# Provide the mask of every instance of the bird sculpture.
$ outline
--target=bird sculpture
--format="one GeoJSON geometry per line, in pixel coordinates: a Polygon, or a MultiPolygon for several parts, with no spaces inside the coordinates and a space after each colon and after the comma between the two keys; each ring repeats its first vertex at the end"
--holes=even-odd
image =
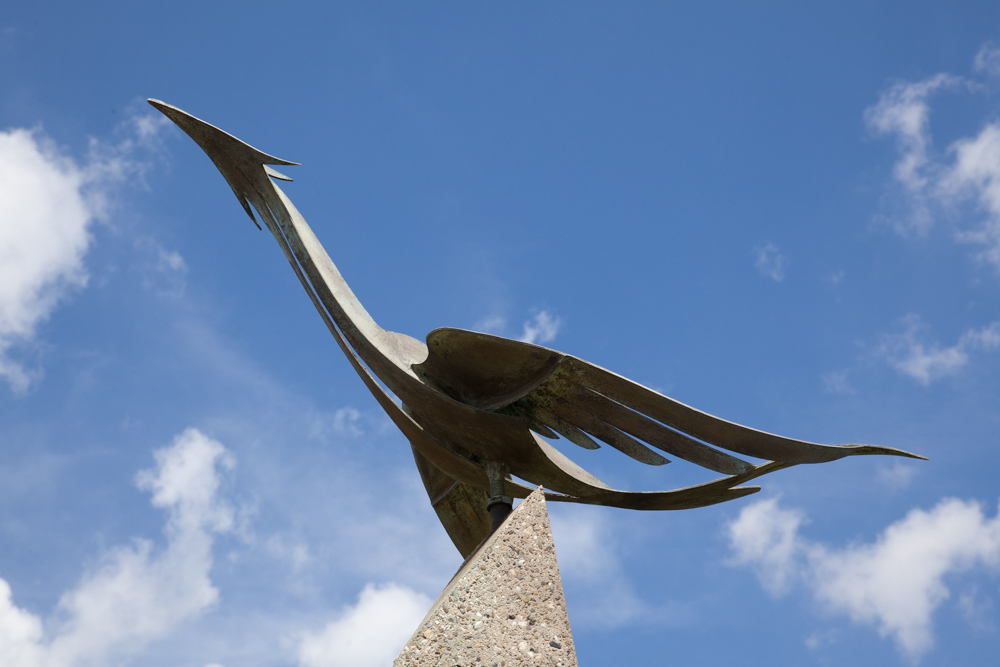
{"type": "Polygon", "coordinates": [[[466,558],[508,515],[514,498],[524,498],[534,489],[510,479],[512,475],[544,488],[548,500],[647,510],[669,510],[701,507],[739,498],[760,491],[759,486],[742,486],[750,480],[793,465],[833,461],[847,456],[877,454],[924,458],[898,449],[862,444],[823,445],[770,434],[709,415],[574,356],[529,343],[456,328],[438,328],[427,335],[426,342],[379,327],[353,293],[307,223],[275,181],[292,181],[271,167],[298,164],[272,157],[174,106],[150,98],[149,102],[188,134],[213,161],[254,223],[254,210],[276,240],[333,337],[376,400],[408,440],[432,505],[457,549],[466,558]],[[714,481],[676,490],[637,492],[611,489],[546,441],[561,438],[590,451],[603,443],[644,464],[658,466],[669,462],[660,451],[725,475],[714,481]],[[761,464],[747,462],[733,453],[766,461],[761,464]]]}

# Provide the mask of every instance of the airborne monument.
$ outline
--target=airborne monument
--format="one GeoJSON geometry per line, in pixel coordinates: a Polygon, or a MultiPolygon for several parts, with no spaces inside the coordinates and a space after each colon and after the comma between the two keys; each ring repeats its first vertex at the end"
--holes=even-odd
{"type": "Polygon", "coordinates": [[[645,510],[672,510],[707,506],[756,493],[761,487],[741,485],[770,472],[800,464],[827,462],[854,455],[880,454],[924,458],[898,449],[860,444],[824,445],[774,435],[714,417],[573,356],[528,343],[460,329],[442,328],[428,333],[426,342],[379,327],[359,302],[301,214],[274,181],[291,179],[268,166],[296,165],[261,152],[225,132],[173,106],[152,99],[148,101],[186,132],[212,159],[255,224],[253,209],[274,237],[332,335],[372,394],[410,443],[416,464],[435,512],[466,562],[430,612],[457,626],[447,637],[428,629],[414,635],[397,660],[396,665],[435,665],[444,660],[507,655],[533,664],[576,665],[545,508],[545,500],[645,510]],[[546,442],[560,436],[589,451],[604,443],[643,464],[658,466],[670,461],[651,447],[724,475],[715,481],[676,490],[636,492],[613,490],[546,442]],[[553,610],[558,596],[566,637],[545,642],[517,638],[515,630],[535,625],[525,619],[553,610]],[[473,588],[497,631],[480,630],[484,617],[463,626],[461,617],[473,609],[464,600],[473,588]],[[503,523],[512,512],[512,498],[527,498],[535,489],[512,481],[511,474],[545,489],[513,513],[517,529],[503,523]],[[533,576],[523,587],[536,587],[536,596],[521,590],[525,562],[531,571],[549,568],[553,577],[533,576]],[[507,547],[530,556],[515,559],[515,568],[501,565],[510,555],[497,545],[513,540],[507,547]],[[768,461],[756,466],[726,451],[768,461]],[[496,618],[502,605],[510,619],[496,618]],[[539,596],[550,595],[544,607],[539,607],[539,596]],[[399,405],[375,378],[400,399],[399,405]]]}

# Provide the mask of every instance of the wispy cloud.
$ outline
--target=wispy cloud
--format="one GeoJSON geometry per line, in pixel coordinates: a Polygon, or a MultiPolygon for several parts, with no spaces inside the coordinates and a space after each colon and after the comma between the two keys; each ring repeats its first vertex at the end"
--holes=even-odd
{"type": "Polygon", "coordinates": [[[136,238],[134,245],[137,257],[136,267],[140,273],[143,286],[147,289],[161,297],[174,298],[183,298],[186,288],[186,278],[188,271],[187,263],[178,252],[167,250],[155,238],[136,238]]]}
{"type": "Polygon", "coordinates": [[[878,477],[880,482],[885,486],[893,490],[899,490],[909,486],[917,472],[916,466],[910,461],[902,461],[898,460],[891,463],[880,465],[878,469],[878,477]]]}
{"type": "Polygon", "coordinates": [[[284,536],[275,534],[270,537],[266,543],[266,549],[273,556],[282,560],[289,562],[292,566],[294,572],[298,572],[306,565],[311,562],[313,558],[308,547],[304,542],[288,538],[284,536]]]}
{"type": "Polygon", "coordinates": [[[382,412],[361,411],[351,406],[345,406],[331,412],[327,411],[310,414],[309,431],[310,438],[329,443],[346,440],[344,438],[355,438],[365,435],[384,433],[387,429],[391,432],[394,428],[382,412]]]}
{"type": "Polygon", "coordinates": [[[978,72],[982,72],[993,75],[1000,75],[1000,48],[996,47],[989,43],[982,46],[975,56],[973,63],[974,70],[978,72]]]}
{"type": "Polygon", "coordinates": [[[778,282],[782,282],[785,276],[786,259],[779,251],[778,247],[774,244],[769,242],[763,246],[754,249],[756,257],[755,265],[757,269],[761,274],[778,282]]]}
{"type": "Polygon", "coordinates": [[[976,585],[971,585],[958,597],[957,606],[968,624],[976,631],[993,633],[997,630],[994,621],[994,607],[992,599],[982,593],[976,585]]]}
{"type": "Polygon", "coordinates": [[[774,498],[749,505],[726,527],[733,555],[731,564],[753,568],[764,588],[776,596],[787,592],[795,585],[805,585],[826,609],[847,615],[854,623],[874,626],[883,637],[891,637],[908,660],[916,664],[933,646],[933,613],[950,594],[945,578],[975,568],[1000,568],[1000,516],[988,519],[977,502],[946,498],[929,511],[914,509],[903,519],[889,526],[874,542],[832,548],[799,535],[805,520],[803,512],[782,508],[774,498]]]}
{"type": "Polygon", "coordinates": [[[923,339],[926,328],[918,315],[910,314],[902,319],[903,329],[901,333],[883,335],[876,349],[876,354],[898,371],[927,387],[932,382],[958,373],[968,363],[971,352],[992,350],[1000,346],[1000,322],[995,322],[983,328],[967,330],[955,345],[943,348],[937,343],[926,343],[923,339]]]}
{"type": "Polygon", "coordinates": [[[82,261],[92,242],[91,224],[106,215],[111,207],[112,186],[128,180],[141,179],[148,163],[134,158],[138,150],[154,147],[161,123],[145,116],[131,117],[120,131],[127,136],[116,144],[91,140],[87,159],[80,164],[61,152],[41,130],[15,129],[0,132],[0,265],[0,375],[15,392],[26,392],[36,374],[10,355],[14,347],[32,342],[41,323],[48,319],[56,307],[69,293],[86,285],[88,277],[82,261]]]}
{"type": "Polygon", "coordinates": [[[821,376],[824,388],[827,392],[837,394],[854,394],[855,391],[848,378],[849,374],[849,368],[837,371],[832,371],[821,376]]]}
{"type": "Polygon", "coordinates": [[[499,315],[489,315],[480,319],[473,325],[473,329],[484,333],[495,334],[501,334],[505,328],[507,323],[506,317],[499,315]]]}
{"type": "Polygon", "coordinates": [[[877,104],[865,110],[865,119],[870,129],[878,134],[895,136],[900,156],[894,167],[893,173],[896,180],[911,197],[911,212],[909,216],[893,221],[898,232],[914,231],[925,234],[934,222],[927,203],[929,185],[941,168],[929,160],[928,151],[931,141],[929,126],[930,109],[927,100],[930,95],[941,88],[957,86],[962,82],[960,78],[946,74],[939,74],[926,80],[915,83],[897,83],[881,95],[877,104]]]}
{"type": "Polygon", "coordinates": [[[588,599],[589,604],[574,610],[574,626],[588,627],[593,631],[603,631],[624,626],[679,625],[690,621],[692,613],[675,603],[659,601],[654,604],[644,600],[628,577],[621,559],[614,546],[618,543],[613,534],[614,528],[599,515],[579,508],[549,506],[554,538],[558,546],[560,573],[566,585],[573,587],[588,599]]]}
{"type": "Polygon", "coordinates": [[[138,473],[137,485],[150,493],[153,506],[167,511],[166,548],[157,553],[149,540],[136,539],[132,545],[117,547],[104,554],[98,567],[84,577],[77,587],[61,596],[58,612],[48,625],[54,630],[46,637],[40,618],[14,605],[9,585],[0,578],[0,664],[15,667],[71,667],[79,665],[109,664],[113,657],[134,654],[151,641],[165,637],[181,623],[199,615],[215,604],[219,595],[209,576],[213,561],[212,550],[215,534],[233,531],[236,512],[219,496],[220,472],[233,467],[235,461],[225,447],[194,429],[187,429],[169,447],[155,451],[156,468],[138,473]]]}
{"type": "Polygon", "coordinates": [[[523,333],[520,340],[529,343],[544,343],[553,341],[556,337],[561,326],[562,322],[560,318],[553,316],[545,310],[541,310],[530,319],[523,324],[523,333]]]}
{"type": "Polygon", "coordinates": [[[300,667],[379,667],[390,664],[410,637],[432,604],[429,598],[406,587],[390,583],[383,586],[366,585],[360,594],[357,604],[344,609],[337,620],[330,622],[321,632],[305,634],[300,644],[298,655],[300,667]]]}
{"type": "MultiPolygon", "coordinates": [[[[944,153],[932,153],[932,136],[929,122],[931,110],[928,100],[933,93],[945,89],[963,87],[976,90],[977,85],[959,77],[943,73],[915,83],[898,83],[883,93],[877,103],[865,111],[865,120],[875,134],[895,137],[899,154],[893,170],[895,182],[900,186],[906,213],[888,219],[897,232],[926,234],[938,217],[945,216],[958,221],[955,237],[957,241],[982,246],[979,258],[1000,269],[1000,121],[987,122],[977,135],[960,138],[951,144],[944,153]],[[961,215],[963,205],[968,207],[967,216],[961,215]]],[[[977,72],[992,74],[1000,73],[1000,50],[986,44],[976,55],[973,66],[977,72]]]]}

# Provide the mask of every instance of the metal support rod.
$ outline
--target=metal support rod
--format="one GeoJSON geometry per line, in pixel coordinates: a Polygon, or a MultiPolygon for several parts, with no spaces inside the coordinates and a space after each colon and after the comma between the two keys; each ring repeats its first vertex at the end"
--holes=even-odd
{"type": "Polygon", "coordinates": [[[509,475],[509,468],[502,463],[487,461],[485,468],[490,482],[490,496],[487,500],[486,507],[491,519],[491,533],[496,531],[512,511],[512,498],[504,494],[505,490],[504,483],[509,475]]]}

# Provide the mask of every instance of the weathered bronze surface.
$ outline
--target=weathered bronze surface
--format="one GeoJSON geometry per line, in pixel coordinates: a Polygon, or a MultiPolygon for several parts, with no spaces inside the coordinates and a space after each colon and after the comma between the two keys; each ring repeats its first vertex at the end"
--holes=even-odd
{"type": "Polygon", "coordinates": [[[709,415],[578,358],[532,344],[466,330],[443,328],[430,332],[425,342],[380,328],[362,306],[302,216],[273,180],[292,180],[267,165],[296,165],[262,153],[223,131],[161,101],[148,100],[199,144],[218,168],[255,224],[254,210],[273,235],[340,348],[381,406],[410,441],[417,466],[435,510],[459,551],[465,556],[489,534],[490,520],[485,508],[487,496],[525,498],[532,488],[504,478],[502,495],[491,492],[487,463],[497,464],[523,480],[546,487],[546,499],[645,510],[687,509],[723,502],[757,492],[761,487],[740,485],[764,474],[793,465],[826,462],[853,455],[880,454],[924,458],[901,450],[861,444],[825,445],[796,440],[753,429],[709,415]],[[651,447],[727,476],[708,483],[670,491],[630,492],[610,489],[544,440],[561,436],[586,449],[598,449],[600,441],[643,463],[660,466],[670,461],[651,447]],[[768,461],[757,466],[722,450],[768,461]]]}

